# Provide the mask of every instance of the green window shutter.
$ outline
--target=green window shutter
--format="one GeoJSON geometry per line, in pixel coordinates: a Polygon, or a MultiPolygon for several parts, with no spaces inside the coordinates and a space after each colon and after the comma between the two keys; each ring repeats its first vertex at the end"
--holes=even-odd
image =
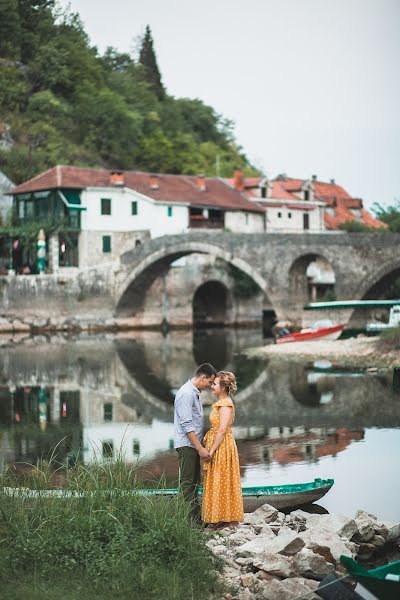
{"type": "Polygon", "coordinates": [[[104,235],[106,236],[102,236],[102,241],[103,253],[110,253],[111,251],[111,236],[109,235],[104,235]]]}
{"type": "Polygon", "coordinates": [[[138,214],[138,210],[137,201],[132,201],[131,204],[131,212],[132,216],[134,216],[138,214]]]}
{"type": "Polygon", "coordinates": [[[173,212],[173,208],[172,206],[168,206],[167,211],[168,217],[172,217],[173,212]]]}
{"type": "Polygon", "coordinates": [[[111,215],[111,199],[107,198],[102,198],[101,201],[101,214],[104,215],[111,215]]]}

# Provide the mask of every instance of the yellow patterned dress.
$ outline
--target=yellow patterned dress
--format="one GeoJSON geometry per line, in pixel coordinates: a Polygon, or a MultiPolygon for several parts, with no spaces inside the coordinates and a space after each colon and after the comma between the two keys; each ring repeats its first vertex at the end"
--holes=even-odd
{"type": "Polygon", "coordinates": [[[244,517],[242,491],[240,476],[238,450],[233,435],[231,427],[234,421],[235,411],[233,403],[230,399],[216,401],[213,405],[209,419],[211,426],[204,439],[205,446],[209,451],[213,444],[219,425],[219,407],[228,406],[232,408],[232,416],[230,424],[220,445],[214,454],[211,463],[203,462],[204,474],[202,505],[202,520],[207,523],[242,521],[244,517]]]}

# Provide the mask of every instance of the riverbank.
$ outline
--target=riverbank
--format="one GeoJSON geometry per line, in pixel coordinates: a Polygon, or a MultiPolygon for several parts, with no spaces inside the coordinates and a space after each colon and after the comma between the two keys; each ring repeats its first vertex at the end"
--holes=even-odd
{"type": "Polygon", "coordinates": [[[249,348],[245,354],[250,357],[260,357],[277,358],[290,361],[295,360],[301,362],[312,362],[318,359],[325,359],[331,361],[335,367],[342,368],[390,368],[400,363],[399,351],[386,346],[380,338],[359,335],[358,337],[340,340],[326,340],[310,341],[282,344],[271,344],[258,348],[249,348]]]}
{"type": "MultiPolygon", "coordinates": [[[[308,594],[307,598],[316,600],[321,597],[314,593],[324,578],[331,576],[342,577],[347,574],[340,561],[340,556],[345,555],[365,564],[375,566],[400,559],[400,524],[379,521],[376,516],[359,509],[353,518],[335,514],[310,514],[302,510],[296,510],[286,515],[266,503],[254,512],[245,514],[244,522],[235,530],[225,529],[218,531],[207,544],[212,551],[223,563],[221,578],[233,591],[223,596],[227,600],[288,600],[308,594]]],[[[354,587],[354,581],[346,580],[354,587]]]]}

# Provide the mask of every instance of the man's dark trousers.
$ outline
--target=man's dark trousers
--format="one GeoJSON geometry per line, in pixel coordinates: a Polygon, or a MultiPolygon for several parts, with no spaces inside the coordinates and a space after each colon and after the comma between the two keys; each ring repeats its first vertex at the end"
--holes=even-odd
{"type": "Polygon", "coordinates": [[[191,506],[191,516],[194,521],[200,522],[201,520],[200,506],[198,500],[198,489],[200,485],[200,458],[196,449],[188,446],[184,446],[177,449],[179,465],[179,488],[185,499],[191,506]]]}

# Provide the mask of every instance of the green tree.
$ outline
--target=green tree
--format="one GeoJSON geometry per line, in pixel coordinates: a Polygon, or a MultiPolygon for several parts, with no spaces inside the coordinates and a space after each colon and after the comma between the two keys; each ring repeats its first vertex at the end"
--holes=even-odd
{"type": "Polygon", "coordinates": [[[20,49],[21,35],[20,20],[18,8],[18,0],[1,0],[0,5],[0,58],[20,59],[20,49]]]}
{"type": "Polygon", "coordinates": [[[151,30],[148,24],[147,26],[143,38],[139,56],[139,61],[144,70],[145,78],[150,84],[159,100],[163,100],[165,96],[165,90],[161,80],[161,76],[157,62],[151,30]]]}
{"type": "Polygon", "coordinates": [[[378,219],[385,223],[389,226],[389,230],[393,232],[400,232],[400,200],[396,200],[394,204],[387,207],[382,207],[379,203],[375,203],[372,208],[375,215],[378,219]]]}

